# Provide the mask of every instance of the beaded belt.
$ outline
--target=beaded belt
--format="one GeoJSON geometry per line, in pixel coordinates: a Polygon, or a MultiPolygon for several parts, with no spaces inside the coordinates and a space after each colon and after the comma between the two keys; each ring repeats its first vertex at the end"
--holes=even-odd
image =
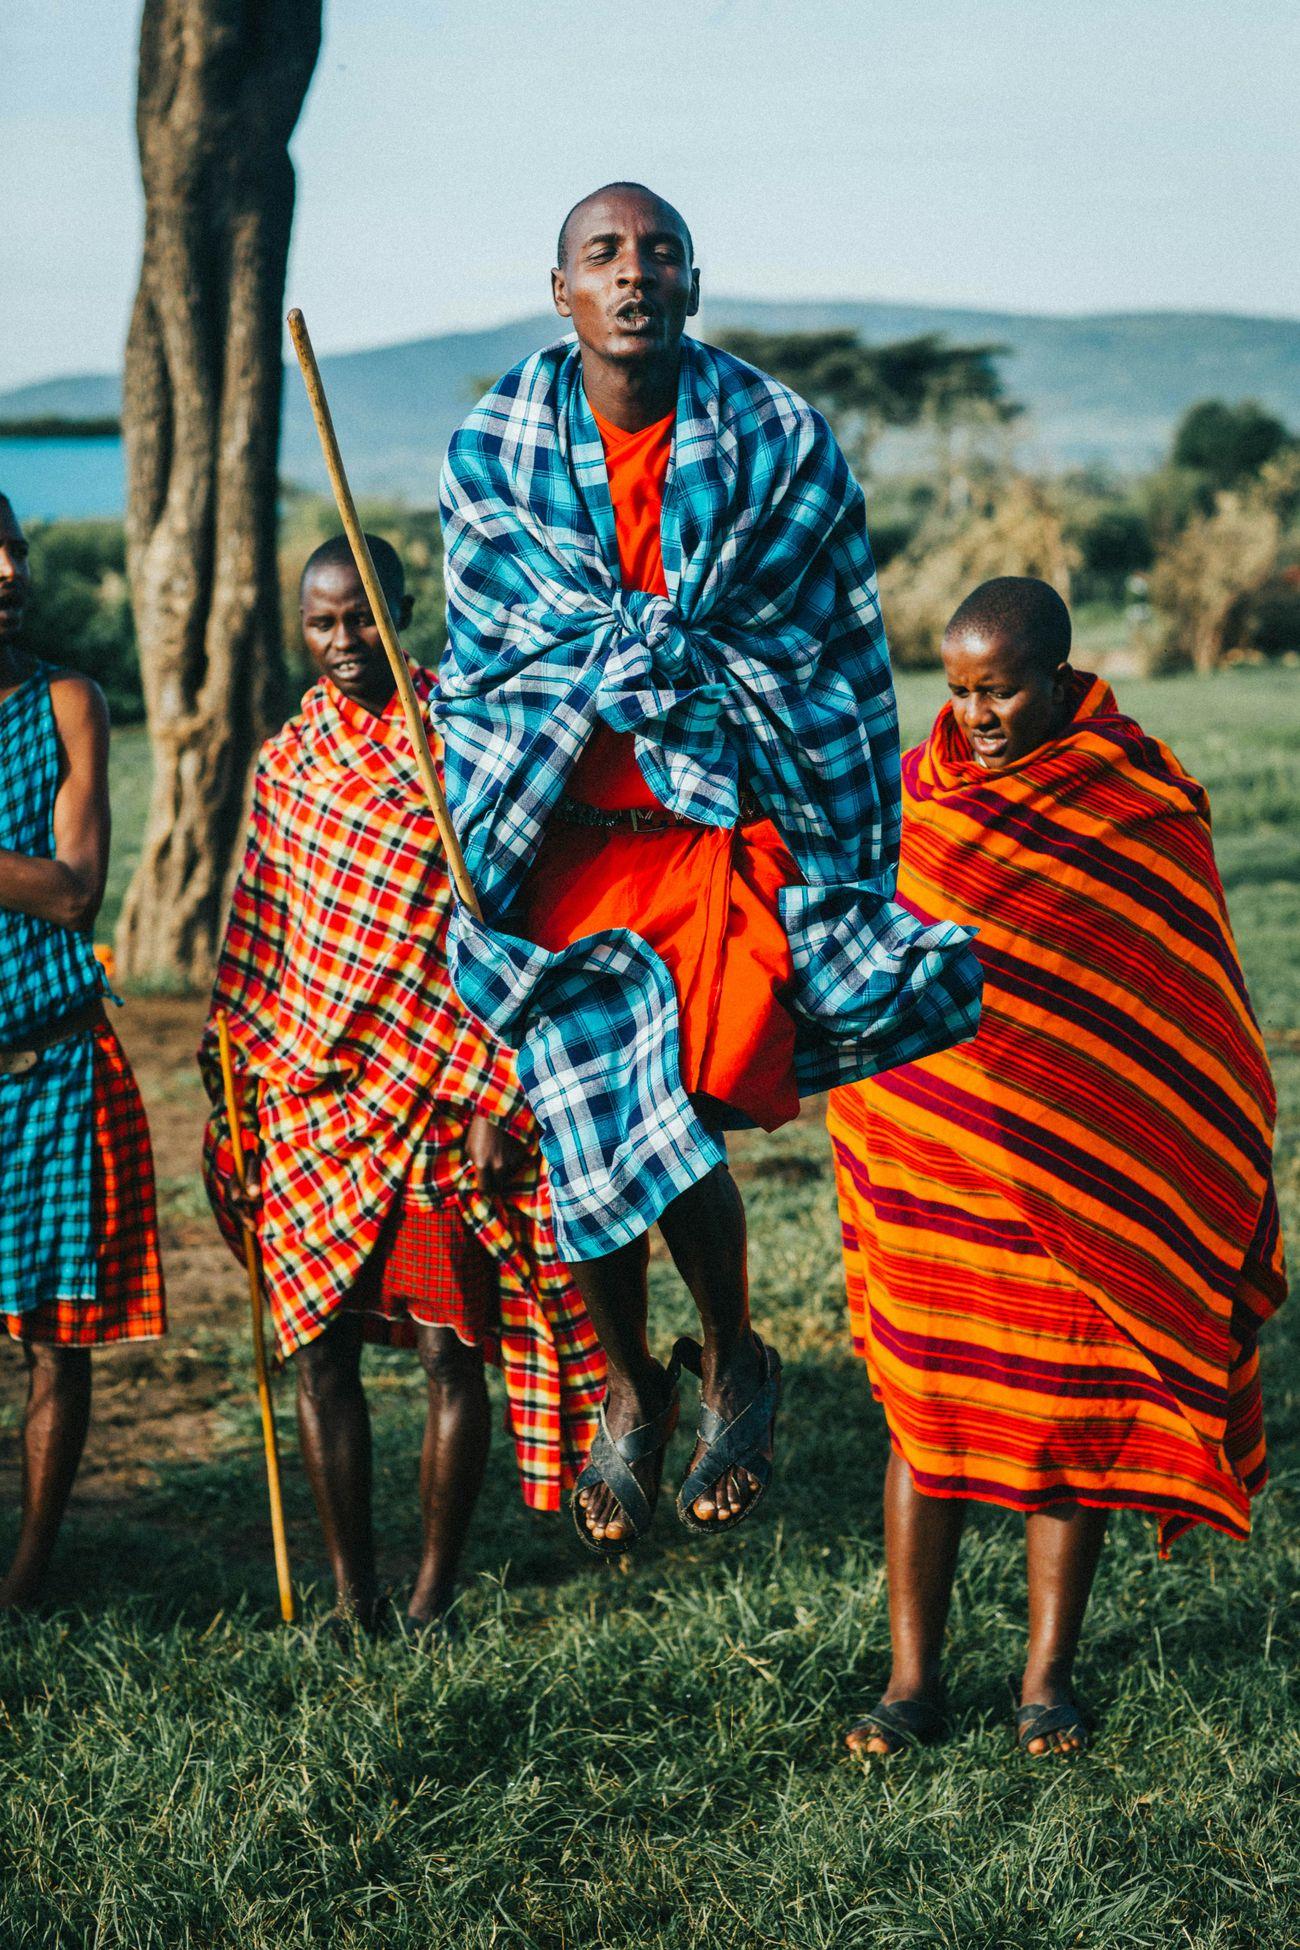
{"type": "MultiPolygon", "coordinates": [[[[609,809],[595,806],[585,801],[564,797],[557,804],[553,816],[566,825],[622,832],[650,832],[685,827],[702,828],[702,822],[690,819],[662,807],[609,809]]],[[[739,803],[740,824],[763,818],[762,810],[750,794],[742,792],[739,803]]]]}
{"type": "Polygon", "coordinates": [[[68,1014],[46,1029],[32,1033],[19,1048],[0,1048],[0,1075],[22,1075],[33,1069],[41,1053],[56,1045],[73,1039],[94,1029],[104,1019],[103,1002],[97,999],[68,1014]]]}

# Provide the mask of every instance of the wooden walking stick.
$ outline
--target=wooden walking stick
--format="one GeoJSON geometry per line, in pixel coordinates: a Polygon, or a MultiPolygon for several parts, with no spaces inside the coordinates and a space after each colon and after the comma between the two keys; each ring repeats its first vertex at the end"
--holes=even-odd
{"type": "MultiPolygon", "coordinates": [[[[252,1334],[257,1391],[261,1414],[275,1562],[282,1621],[293,1623],[295,1612],[283,1512],[277,1438],[267,1369],[263,1322],[263,1295],[256,1233],[251,1218],[246,1211],[241,1213],[252,1324],[252,1334]]],[[[239,1117],[228,1020],[224,1009],[216,1012],[219,1053],[236,1179],[240,1192],[246,1197],[247,1189],[242,1133],[239,1117]]]]}
{"type": "Polygon", "coordinates": [[[482,915],[454,829],[428,742],[420,706],[357,512],[344,467],[319,369],[302,311],[296,308],[289,312],[287,322],[301,371],[341,519],[395,680],[423,785],[445,851],[452,880],[461,903],[480,921],[482,915]]]}

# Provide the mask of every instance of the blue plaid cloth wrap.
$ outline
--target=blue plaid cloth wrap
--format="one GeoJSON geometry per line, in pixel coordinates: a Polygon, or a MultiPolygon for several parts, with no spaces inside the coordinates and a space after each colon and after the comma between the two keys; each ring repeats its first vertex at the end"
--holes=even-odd
{"type": "MultiPolygon", "coordinates": [[[[96,1242],[93,1235],[93,1048],[89,1035],[50,1047],[25,1074],[0,1074],[0,1311],[17,1315],[54,1300],[94,1300],[97,1295],[96,1242]]],[[[103,993],[103,976],[89,937],[39,918],[0,908],[0,1048],[22,1048],[24,1037],[49,1026],[103,993]]],[[[54,857],[53,810],[60,779],[60,752],[49,689],[50,667],[37,663],[25,682],[0,704],[0,848],[36,857],[54,857]]]]}
{"type": "Polygon", "coordinates": [[[722,351],[685,340],[660,535],[668,598],[622,590],[603,448],[582,387],[580,353],[571,339],[522,361],[479,404],[452,440],[441,481],[449,634],[434,712],[444,741],[448,798],[486,924],[459,909],[451,925],[451,977],[465,1004],[518,1053],[519,1079],[542,1128],[561,1250],[572,1260],[602,1255],[644,1232],[668,1203],[726,1155],[695,1114],[680,1081],[675,987],[660,958],[633,932],[610,929],[552,954],[510,933],[510,910],[570,770],[599,721],[634,735],[642,776],[665,808],[706,825],[733,827],[742,783],[777,825],[805,880],[781,895],[796,977],[797,1076],[804,1093],[865,1077],[970,1036],[978,1020],[980,973],[962,927],[920,924],[893,901],[901,811],[896,707],[861,493],[824,419],[786,388],[722,351]]]}

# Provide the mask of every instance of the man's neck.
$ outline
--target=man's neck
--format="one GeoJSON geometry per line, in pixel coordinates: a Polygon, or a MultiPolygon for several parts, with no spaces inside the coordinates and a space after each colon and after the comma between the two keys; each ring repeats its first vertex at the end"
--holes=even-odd
{"type": "Polygon", "coordinates": [[[26,674],[25,660],[16,643],[0,643],[0,694],[13,690],[20,684],[26,674]]]}
{"type": "Polygon", "coordinates": [[[679,345],[661,358],[631,365],[602,360],[582,349],[583,385],[589,404],[603,419],[624,432],[637,433],[675,412],[681,351],[679,345]]]}

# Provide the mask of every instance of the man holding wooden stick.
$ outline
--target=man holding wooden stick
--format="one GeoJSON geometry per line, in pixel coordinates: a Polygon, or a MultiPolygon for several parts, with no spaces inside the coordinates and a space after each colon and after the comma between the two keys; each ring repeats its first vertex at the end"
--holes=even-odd
{"type": "MultiPolygon", "coordinates": [[[[459,1005],[446,975],[449,878],[390,666],[348,542],[340,535],[310,557],[300,584],[303,639],[320,681],[306,694],[301,713],[264,745],[255,780],[251,838],[234,894],[201,1060],[213,1103],[204,1166],[218,1220],[238,1252],[245,1209],[251,1208],[278,1346],[295,1366],[300,1437],[342,1609],[368,1628],[382,1617],[371,1520],[371,1444],[359,1359],[364,1340],[416,1347],[428,1377],[428,1406],[420,1478],[425,1543],[407,1614],[418,1625],[444,1619],[483,1473],[490,1427],[483,1358],[501,1362],[526,1502],[554,1510],[589,1441],[604,1368],[579,1296],[556,1253],[535,1129],[508,1056],[459,1005]],[[240,1078],[251,1178],[247,1207],[237,1197],[216,1061],[216,1015],[226,1011],[240,1078]]],[[[386,542],[365,538],[397,626],[410,619],[401,561],[386,542]]],[[[427,704],[432,680],[414,671],[416,694],[427,704]]]]}
{"type": "Polygon", "coordinates": [[[616,1554],[648,1529],[677,1409],[676,1369],[686,1364],[702,1377],[698,1442],[676,1506],[687,1527],[717,1535],[747,1518],[769,1481],[781,1364],[749,1325],[743,1205],[726,1167],[722,1131],[745,1123],[773,1129],[796,1114],[800,1095],[865,1076],[969,1035],[976,1019],[980,977],[962,928],[917,925],[893,900],[899,824],[897,719],[860,493],[825,422],[784,386],[683,334],[700,296],[690,233],[678,212],[641,185],[617,183],[588,196],[565,219],[552,278],[555,306],[577,334],[515,367],[481,403],[451,443],[442,491],[450,640],[438,685],[450,804],[483,920],[462,908],[452,929],[453,980],[466,1002],[514,1046],[551,1169],[558,1232],[609,1360],[609,1396],[573,1509],[580,1538],[600,1554],[616,1554]],[[703,1342],[681,1341],[666,1372],[647,1345],[646,1239],[656,1220],[700,1313],[703,1342]]]}

